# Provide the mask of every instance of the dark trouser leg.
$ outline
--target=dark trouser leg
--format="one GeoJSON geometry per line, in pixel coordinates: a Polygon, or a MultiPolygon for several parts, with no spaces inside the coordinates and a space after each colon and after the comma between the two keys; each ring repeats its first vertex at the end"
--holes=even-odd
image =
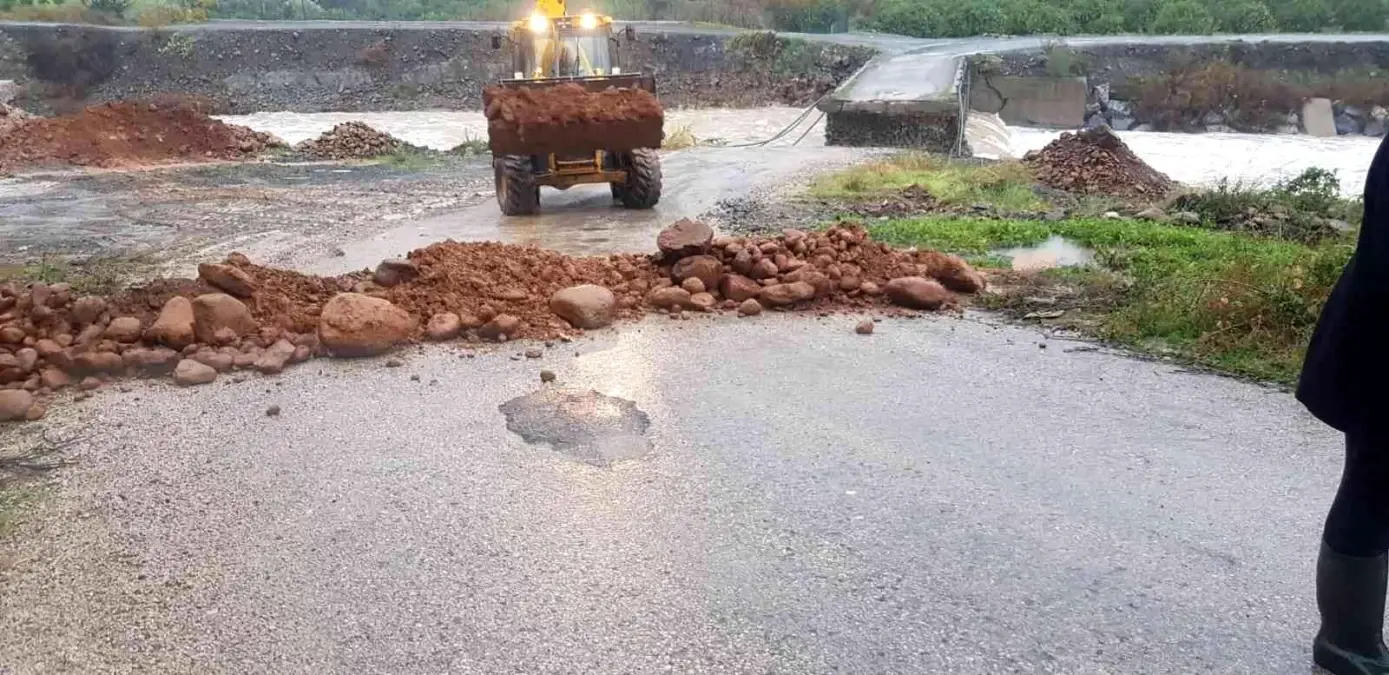
{"type": "Polygon", "coordinates": [[[1382,642],[1387,580],[1389,576],[1389,464],[1389,439],[1348,435],[1345,468],[1341,484],[1327,519],[1317,570],[1317,601],[1323,623],[1314,643],[1314,661],[1337,675],[1389,675],[1389,651],[1382,642]]]}

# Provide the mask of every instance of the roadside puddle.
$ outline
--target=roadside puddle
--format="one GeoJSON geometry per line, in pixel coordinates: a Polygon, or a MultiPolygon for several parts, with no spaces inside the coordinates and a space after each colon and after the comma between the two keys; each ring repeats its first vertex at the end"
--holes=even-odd
{"type": "Polygon", "coordinates": [[[548,444],[554,450],[594,466],[607,467],[619,461],[639,458],[650,452],[651,446],[645,435],[650,423],[648,415],[637,408],[633,401],[605,395],[597,392],[547,388],[511,400],[498,407],[507,419],[507,428],[531,444],[548,444]]]}
{"type": "Polygon", "coordinates": [[[1011,269],[1017,271],[1036,271],[1061,267],[1085,266],[1094,263],[1094,255],[1092,251],[1060,236],[1053,236],[1035,246],[1014,248],[995,251],[993,255],[1011,260],[1011,269]]]}

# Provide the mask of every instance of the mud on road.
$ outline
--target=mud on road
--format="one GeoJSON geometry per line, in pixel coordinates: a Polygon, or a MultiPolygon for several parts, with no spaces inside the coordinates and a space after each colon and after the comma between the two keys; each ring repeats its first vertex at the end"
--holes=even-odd
{"type": "Polygon", "coordinates": [[[471,205],[491,197],[491,178],[486,159],[440,158],[424,167],[352,164],[226,164],[94,173],[58,172],[0,180],[0,239],[8,243],[0,252],[0,265],[12,267],[38,263],[55,257],[79,262],[92,259],[142,258],[158,264],[155,271],[174,272],[197,261],[240,249],[276,265],[332,255],[335,246],[397,223],[471,205]]]}

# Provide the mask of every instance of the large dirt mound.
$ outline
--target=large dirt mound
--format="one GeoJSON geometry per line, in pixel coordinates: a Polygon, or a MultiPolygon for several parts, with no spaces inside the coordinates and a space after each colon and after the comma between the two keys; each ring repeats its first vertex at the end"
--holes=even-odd
{"type": "Polygon", "coordinates": [[[1152,168],[1135,155],[1109,127],[1102,126],[1073,133],[1065,133],[1039,151],[1029,152],[1023,160],[1033,171],[1039,182],[1050,187],[1075,193],[1108,195],[1127,197],[1162,197],[1177,185],[1170,178],[1152,168]]]}
{"type": "Polygon", "coordinates": [[[531,246],[445,241],[411,252],[406,259],[383,261],[376,270],[322,278],[254,264],[236,253],[222,263],[200,265],[198,279],[163,279],[108,297],[78,297],[66,284],[0,285],[0,389],[25,390],[33,395],[10,395],[20,416],[0,410],[0,421],[42,415],[42,396],[70,386],[92,388],[118,376],[169,375],[185,386],[213,381],[219,372],[251,368],[269,375],[317,355],[374,355],[409,340],[491,340],[560,338],[590,328],[656,311],[683,318],[723,310],[751,316],[768,309],[829,311],[863,309],[882,314],[953,307],[958,294],[982,290],[985,281],[962,259],[932,251],[900,250],[872,241],[860,225],[838,225],[823,232],[786,231],[774,237],[715,237],[709,226],[686,219],[660,233],[658,254],[573,257],[531,246]]]}
{"type": "Polygon", "coordinates": [[[544,87],[488,87],[484,92],[485,115],[489,121],[489,145],[497,154],[585,153],[598,149],[619,150],[660,147],[663,137],[664,112],[656,96],[642,89],[630,88],[612,88],[592,93],[576,83],[544,87]]]}
{"type": "Polygon", "coordinates": [[[367,159],[389,154],[408,146],[403,141],[358,121],[350,121],[337,125],[317,138],[304,141],[296,146],[295,150],[309,157],[327,160],[367,159]]]}
{"type": "Polygon", "coordinates": [[[184,160],[241,159],[282,144],[271,136],[218,121],[190,107],[158,105],[134,102],[116,102],[89,107],[73,115],[51,118],[33,118],[22,121],[0,137],[0,171],[29,166],[63,164],[104,167],[116,167],[184,160]]]}

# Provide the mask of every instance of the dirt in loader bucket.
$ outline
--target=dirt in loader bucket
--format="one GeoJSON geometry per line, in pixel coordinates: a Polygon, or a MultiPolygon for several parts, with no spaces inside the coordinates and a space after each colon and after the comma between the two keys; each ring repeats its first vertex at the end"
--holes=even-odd
{"type": "Polygon", "coordinates": [[[663,110],[656,96],[650,92],[639,88],[610,88],[599,91],[590,91],[579,84],[566,83],[550,86],[509,87],[500,85],[489,87],[484,91],[485,112],[489,126],[489,146],[493,153],[501,155],[580,154],[599,150],[622,151],[643,148],[659,148],[663,139],[663,110]]]}

